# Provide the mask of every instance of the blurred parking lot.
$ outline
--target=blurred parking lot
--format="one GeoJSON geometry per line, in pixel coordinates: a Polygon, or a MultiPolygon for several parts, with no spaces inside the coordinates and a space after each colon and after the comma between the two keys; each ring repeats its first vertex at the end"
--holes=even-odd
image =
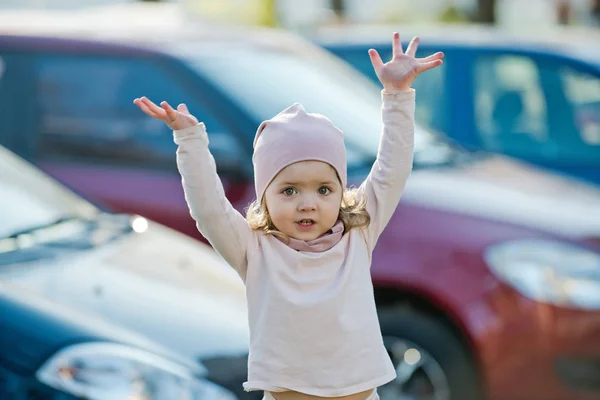
{"type": "Polygon", "coordinates": [[[208,128],[212,153],[229,202],[241,212],[253,200],[252,143],[257,126],[294,102],[327,116],[345,132],[349,183],[358,187],[376,158],[381,127],[380,90],[366,52],[375,47],[387,59],[391,32],[398,31],[406,44],[414,34],[422,38],[419,56],[445,51],[444,66],[418,78],[414,169],[400,204],[375,249],[371,273],[384,341],[399,378],[378,390],[382,399],[455,400],[461,399],[600,400],[600,28],[600,5],[594,1],[531,1],[519,14],[515,1],[430,1],[416,6],[414,2],[378,0],[369,5],[358,1],[267,1],[155,1],[71,2],[64,0],[5,2],[0,7],[0,303],[0,399],[45,398],[138,399],[259,399],[263,394],[241,389],[247,373],[248,335],[245,289],[242,280],[213,250],[197,230],[184,199],[171,130],[141,113],[131,101],[140,96],[173,104],[184,103],[208,128]]]}

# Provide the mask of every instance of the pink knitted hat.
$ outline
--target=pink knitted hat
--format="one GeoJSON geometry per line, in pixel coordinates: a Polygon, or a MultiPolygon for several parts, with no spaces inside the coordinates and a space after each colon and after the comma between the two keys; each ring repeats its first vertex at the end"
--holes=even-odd
{"type": "Polygon", "coordinates": [[[261,199],[267,187],[273,178],[284,168],[296,162],[314,160],[328,163],[335,169],[341,181],[342,187],[346,187],[347,180],[346,165],[346,152],[342,131],[333,125],[329,119],[319,114],[307,113],[300,103],[295,103],[271,119],[261,123],[256,133],[253,158],[255,185],[257,199],[261,199]]]}

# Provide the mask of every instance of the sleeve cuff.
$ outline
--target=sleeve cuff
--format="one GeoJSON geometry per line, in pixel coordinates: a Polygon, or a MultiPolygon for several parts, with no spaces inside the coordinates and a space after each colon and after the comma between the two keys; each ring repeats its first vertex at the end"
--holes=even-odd
{"type": "Polygon", "coordinates": [[[173,137],[176,144],[181,140],[186,138],[193,137],[207,138],[206,129],[205,124],[201,122],[194,126],[182,129],[173,131],[173,137]]]}
{"type": "Polygon", "coordinates": [[[414,88],[411,88],[407,91],[398,90],[392,89],[385,89],[381,90],[382,97],[386,97],[407,98],[414,98],[416,92],[414,88]]]}
{"type": "Polygon", "coordinates": [[[384,109],[393,108],[399,106],[404,106],[408,104],[413,104],[414,106],[416,95],[416,91],[412,88],[408,91],[392,90],[388,91],[384,90],[381,91],[381,97],[383,104],[384,109]]]}

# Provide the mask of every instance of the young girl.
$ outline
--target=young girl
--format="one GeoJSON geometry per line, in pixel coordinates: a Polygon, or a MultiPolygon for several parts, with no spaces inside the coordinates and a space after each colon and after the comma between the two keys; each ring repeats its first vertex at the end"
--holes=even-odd
{"type": "Polygon", "coordinates": [[[248,380],[243,384],[246,391],[263,390],[266,399],[286,400],[332,398],[350,400],[378,399],[376,387],[395,379],[396,373],[382,341],[370,275],[371,255],[378,238],[395,210],[412,167],[415,93],[410,85],[420,73],[442,64],[442,52],[422,59],[415,59],[419,38],[413,38],[404,55],[399,36],[396,32],[393,38],[393,59],[385,65],[375,50],[369,51],[372,64],[383,87],[382,96],[383,131],[377,159],[370,174],[358,189],[346,189],[346,154],[342,132],[323,115],[307,113],[300,104],[295,104],[260,125],[255,136],[253,160],[255,179],[256,201],[250,205],[245,218],[235,210],[226,198],[208,147],[208,137],[204,127],[182,103],[175,110],[164,101],[160,107],[144,97],[133,100],[146,114],[163,121],[174,131],[174,140],[178,144],[177,163],[181,175],[187,203],[198,228],[218,252],[240,275],[246,284],[249,314],[250,344],[248,380]]]}

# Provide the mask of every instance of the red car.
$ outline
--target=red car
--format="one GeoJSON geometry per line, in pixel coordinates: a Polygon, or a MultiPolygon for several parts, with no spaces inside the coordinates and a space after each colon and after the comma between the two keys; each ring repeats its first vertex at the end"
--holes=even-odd
{"type": "MultiPolygon", "coordinates": [[[[600,398],[600,190],[494,154],[467,152],[439,136],[417,128],[414,170],[399,206],[379,242],[373,257],[372,273],[383,334],[391,357],[397,366],[398,379],[379,390],[383,399],[590,399],[600,398]]],[[[310,111],[325,114],[346,133],[349,182],[358,185],[366,176],[375,158],[381,126],[379,88],[337,59],[313,45],[280,32],[182,28],[178,21],[149,28],[103,29],[91,26],[71,33],[61,28],[43,38],[32,35],[44,29],[40,21],[27,35],[5,34],[0,36],[0,56],[4,69],[0,98],[0,142],[35,163],[84,196],[116,211],[138,213],[202,240],[189,214],[174,161],[175,146],[167,128],[142,114],[131,101],[142,95],[176,104],[183,101],[209,129],[212,150],[229,199],[241,211],[253,198],[251,158],[253,136],[258,124],[297,100],[310,111]]]]}

